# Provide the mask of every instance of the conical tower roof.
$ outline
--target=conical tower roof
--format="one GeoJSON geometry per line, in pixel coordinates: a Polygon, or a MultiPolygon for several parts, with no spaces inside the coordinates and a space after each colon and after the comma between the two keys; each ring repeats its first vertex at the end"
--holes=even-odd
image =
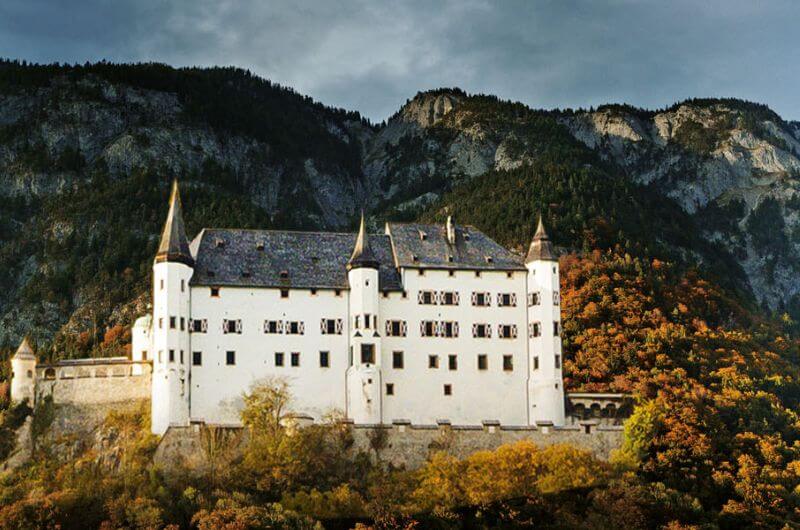
{"type": "Polygon", "coordinates": [[[526,258],[526,264],[535,261],[557,261],[553,245],[545,229],[542,217],[540,216],[537,229],[529,248],[526,258]]]}
{"type": "Polygon", "coordinates": [[[189,249],[189,243],[186,234],[182,214],[182,209],[177,180],[173,180],[169,211],[163,230],[159,247],[155,259],[156,262],[177,262],[191,266],[195,265],[189,249]]]}
{"type": "Polygon", "coordinates": [[[33,360],[35,359],[35,355],[31,346],[30,345],[27,337],[24,337],[14,356],[15,359],[28,359],[33,360]]]}
{"type": "Polygon", "coordinates": [[[359,231],[353,252],[347,266],[348,270],[365,267],[379,269],[379,263],[373,252],[369,243],[368,235],[366,231],[364,214],[362,210],[359,231]]]}

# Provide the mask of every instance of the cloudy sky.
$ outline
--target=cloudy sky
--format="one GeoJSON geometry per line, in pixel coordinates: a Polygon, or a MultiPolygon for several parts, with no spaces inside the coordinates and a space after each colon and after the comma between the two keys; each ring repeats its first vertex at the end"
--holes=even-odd
{"type": "Polygon", "coordinates": [[[490,93],[537,107],[585,107],[610,102],[625,102],[654,109],[688,97],[733,96],[766,103],[787,119],[800,119],[800,2],[789,0],[740,1],[694,0],[646,1],[642,0],[544,1],[360,1],[298,0],[286,3],[260,0],[1,0],[0,5],[0,56],[39,62],[128,61],[157,61],[177,65],[236,65],[307,94],[327,104],[358,110],[375,121],[383,120],[419,90],[456,85],[470,92],[490,93]]]}

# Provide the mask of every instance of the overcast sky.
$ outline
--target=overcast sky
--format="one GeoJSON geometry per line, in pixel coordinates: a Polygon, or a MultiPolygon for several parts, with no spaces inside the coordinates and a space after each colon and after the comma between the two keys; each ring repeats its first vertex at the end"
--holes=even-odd
{"type": "Polygon", "coordinates": [[[800,1],[679,0],[661,1],[607,0],[581,1],[393,1],[389,2],[310,0],[283,2],[247,0],[1,0],[0,5],[0,56],[39,62],[130,61],[157,61],[177,65],[237,65],[329,104],[356,110],[376,121],[384,120],[417,91],[445,86],[458,86],[470,92],[490,93],[537,107],[585,107],[610,102],[624,102],[655,109],[689,97],[732,96],[766,103],[786,119],[800,119],[800,1]]]}

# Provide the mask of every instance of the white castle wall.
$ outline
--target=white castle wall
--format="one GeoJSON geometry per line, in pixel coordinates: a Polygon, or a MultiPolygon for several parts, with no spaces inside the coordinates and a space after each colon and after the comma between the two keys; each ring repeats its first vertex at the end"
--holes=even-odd
{"type": "Polygon", "coordinates": [[[318,290],[313,295],[311,290],[292,289],[288,298],[281,298],[280,289],[220,287],[219,297],[212,297],[210,287],[192,287],[192,319],[207,319],[208,332],[191,334],[191,351],[202,351],[202,366],[191,366],[191,415],[194,420],[225,424],[238,424],[243,394],[258,380],[270,377],[283,377],[288,381],[295,400],[291,406],[297,412],[318,419],[333,409],[345,411],[345,373],[348,363],[347,339],[348,327],[348,291],[318,290]],[[303,335],[264,334],[264,320],[299,321],[304,323],[303,335]],[[322,335],[319,322],[324,318],[343,319],[343,329],[341,335],[322,335]],[[242,320],[241,333],[222,333],[223,319],[242,320]],[[319,351],[329,351],[329,368],[320,367],[319,351]],[[291,352],[300,352],[300,367],[291,367],[291,352]],[[284,352],[284,367],[275,366],[275,352],[284,352]],[[226,351],[235,351],[235,365],[226,365],[226,351]]]}

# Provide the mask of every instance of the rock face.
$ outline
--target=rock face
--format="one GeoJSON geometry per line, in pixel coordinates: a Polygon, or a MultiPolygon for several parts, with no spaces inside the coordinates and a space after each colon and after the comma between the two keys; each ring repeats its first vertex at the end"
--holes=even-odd
{"type": "MultiPolygon", "coordinates": [[[[419,93],[382,126],[373,126],[352,113],[326,107],[238,71],[202,70],[205,92],[156,88],[162,81],[158,76],[132,81],[113,73],[60,72],[22,87],[6,83],[0,69],[0,198],[5,206],[0,213],[0,344],[16,344],[25,333],[49,340],[60,328],[73,334],[90,328],[101,338],[104,326],[128,323],[146,307],[150,252],[163,218],[163,204],[135,186],[163,186],[175,175],[197,196],[203,225],[250,222],[261,227],[331,229],[349,229],[361,208],[402,219],[412,219],[453,186],[492,170],[512,170],[537,159],[554,138],[587,152],[591,150],[654,193],[673,198],[705,227],[704,237],[723,244],[749,276],[747,288],[773,309],[800,303],[796,264],[800,255],[800,122],[786,122],[764,107],[733,100],[687,102],[657,113],[626,107],[606,107],[594,112],[540,112],[488,96],[471,96],[455,88],[419,93]],[[98,200],[117,200],[121,195],[142,197],[141,212],[94,213],[94,205],[63,204],[60,197],[74,197],[84,190],[97,191],[98,200]],[[235,87],[232,104],[219,107],[215,89],[235,87]],[[110,233],[108,215],[126,217],[116,233],[110,233]],[[81,270],[98,271],[76,280],[81,270]]],[[[195,82],[199,71],[183,72],[164,68],[163,74],[195,82]]]]}
{"type": "Polygon", "coordinates": [[[773,309],[797,304],[800,287],[798,263],[800,256],[800,178],[800,137],[796,123],[788,123],[764,107],[737,101],[716,101],[710,102],[684,103],[664,112],[646,113],[615,107],[564,117],[562,121],[576,138],[608,160],[619,165],[636,182],[650,185],[675,200],[688,212],[697,217],[707,239],[721,243],[737,260],[748,276],[752,290],[757,298],[773,309]]]}

